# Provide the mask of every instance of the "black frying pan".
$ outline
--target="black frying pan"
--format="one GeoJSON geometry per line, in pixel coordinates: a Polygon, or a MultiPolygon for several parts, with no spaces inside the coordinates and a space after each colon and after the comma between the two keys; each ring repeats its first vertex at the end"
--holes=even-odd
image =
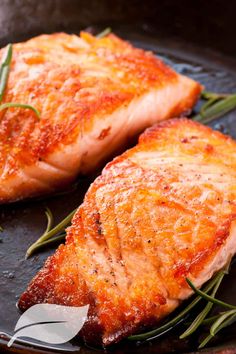
{"type": "MultiPolygon", "coordinates": [[[[178,71],[190,76],[204,84],[208,90],[223,92],[236,92],[236,47],[235,43],[236,23],[236,2],[227,0],[200,1],[178,0],[174,1],[102,0],[49,0],[45,1],[31,0],[1,0],[0,5],[0,44],[23,40],[38,34],[62,31],[77,33],[87,27],[96,32],[108,26],[112,27],[114,32],[138,46],[154,51],[178,71]]],[[[6,352],[8,335],[12,335],[19,313],[15,305],[19,296],[29,281],[42,265],[47,256],[55,250],[48,249],[26,261],[24,259],[25,250],[42,232],[45,226],[44,207],[49,206],[58,221],[82,202],[83,196],[94,177],[79,180],[78,184],[65,193],[42,200],[35,200],[0,207],[0,225],[5,228],[0,238],[0,353],[6,352]]],[[[183,341],[178,340],[179,328],[148,344],[137,345],[124,342],[106,351],[113,354],[128,353],[155,353],[159,354],[196,352],[198,337],[183,341]]],[[[206,349],[207,353],[236,353],[236,326],[232,326],[214,341],[211,348],[206,349]]],[[[220,295],[224,300],[236,303],[236,266],[234,266],[230,274],[224,281],[220,295]]],[[[212,126],[236,137],[236,113],[234,112],[212,123],[212,126]]],[[[11,351],[17,353],[50,353],[58,350],[22,342],[12,346],[11,351]]],[[[102,350],[87,347],[82,344],[73,341],[59,348],[67,352],[79,352],[83,354],[92,354],[102,350]]]]}

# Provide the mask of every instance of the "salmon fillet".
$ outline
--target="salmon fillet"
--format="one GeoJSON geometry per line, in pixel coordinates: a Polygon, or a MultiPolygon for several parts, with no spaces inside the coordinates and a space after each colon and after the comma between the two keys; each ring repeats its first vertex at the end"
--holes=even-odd
{"type": "Polygon", "coordinates": [[[102,173],[89,188],[83,203],[78,209],[67,232],[66,245],[60,245],[54,256],[48,259],[43,269],[37,274],[19,300],[19,309],[24,310],[35,304],[44,302],[75,306],[90,304],[89,317],[80,334],[89,343],[101,343],[105,346],[118,341],[130,334],[138,332],[145,327],[154,325],[176,308],[181,302],[192,294],[192,290],[188,287],[185,277],[189,277],[197,287],[201,287],[213,274],[224,266],[236,252],[236,142],[230,138],[203,125],[186,119],[173,119],[161,123],[147,130],[139,139],[138,145],[116,158],[104,168],[102,173]]]}
{"type": "MultiPolygon", "coordinates": [[[[99,39],[83,32],[80,36],[61,33],[40,36],[23,43],[13,44],[13,56],[7,90],[3,102],[16,102],[33,105],[41,114],[40,120],[30,109],[12,108],[0,112],[0,203],[7,202],[52,192],[69,184],[80,174],[86,174],[93,171],[118,149],[124,151],[128,141],[149,126],[160,120],[179,115],[190,110],[196,101],[201,90],[201,86],[193,80],[178,74],[151,53],[136,48],[112,34],[104,38],[99,39]]],[[[0,50],[1,57],[4,50],[0,50]]]]}

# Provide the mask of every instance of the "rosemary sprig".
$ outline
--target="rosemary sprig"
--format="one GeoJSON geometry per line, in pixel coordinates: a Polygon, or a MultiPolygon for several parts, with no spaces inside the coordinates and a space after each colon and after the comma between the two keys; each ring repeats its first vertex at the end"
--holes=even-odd
{"type": "Polygon", "coordinates": [[[101,32],[96,35],[97,38],[101,38],[105,37],[109,34],[110,34],[112,30],[110,29],[112,28],[108,27],[106,28],[101,32]]]}
{"type": "Polygon", "coordinates": [[[207,101],[201,108],[200,112],[192,118],[193,120],[198,121],[204,124],[210,123],[211,121],[224,115],[232,110],[236,108],[236,94],[230,94],[228,95],[224,94],[220,94],[209,92],[203,92],[201,97],[204,99],[207,99],[207,101]]]}
{"type": "Polygon", "coordinates": [[[219,287],[225,275],[228,274],[230,264],[228,264],[224,270],[219,271],[216,275],[208,284],[202,291],[198,290],[189,279],[186,278],[186,280],[189,285],[194,291],[197,296],[192,303],[187,306],[181,313],[171,320],[162,326],[152,331],[147,332],[142,334],[135,335],[128,338],[130,340],[152,340],[164,334],[171,329],[176,325],[185,320],[190,311],[202,300],[207,300],[208,302],[204,308],[195,319],[191,325],[187,329],[180,337],[181,340],[192,334],[197,330],[200,325],[211,325],[210,334],[200,343],[199,348],[203,348],[220,330],[228,326],[236,321],[236,307],[221,301],[214,298],[219,287]],[[232,309],[228,311],[221,312],[217,315],[207,318],[205,318],[212,308],[213,304],[219,305],[232,309]],[[206,294],[213,289],[211,295],[206,294]]]}
{"type": "MultiPolygon", "coordinates": [[[[160,327],[151,331],[135,335],[128,337],[129,340],[135,341],[152,340],[162,335],[172,328],[176,325],[185,320],[187,316],[193,308],[195,308],[198,303],[202,300],[202,296],[197,296],[188,306],[175,317],[160,327]]],[[[220,271],[209,283],[204,289],[205,293],[209,292],[220,280],[225,273],[223,272],[225,271],[220,271]]]]}
{"type": "Polygon", "coordinates": [[[211,325],[213,323],[219,318],[219,315],[223,314],[226,312],[221,312],[217,315],[215,315],[207,318],[202,321],[202,325],[205,326],[211,325]]]}
{"type": "Polygon", "coordinates": [[[216,305],[231,309],[236,309],[236,306],[229,304],[217,299],[212,296],[208,295],[206,292],[202,291],[201,290],[196,288],[191,281],[187,278],[186,279],[186,280],[189,285],[194,291],[197,294],[207,301],[212,303],[216,305]]]}
{"type": "Polygon", "coordinates": [[[39,250],[45,247],[46,246],[60,242],[65,240],[66,233],[65,232],[53,237],[48,240],[41,242],[36,242],[33,249],[30,254],[27,258],[34,253],[39,250]]]}
{"type": "Polygon", "coordinates": [[[227,327],[232,324],[236,321],[236,311],[234,310],[230,310],[232,311],[228,311],[224,314],[217,316],[216,315],[217,319],[213,324],[210,330],[210,334],[201,342],[198,348],[200,349],[206,346],[213,337],[221,330],[226,327],[227,327]]]}
{"type": "MultiPolygon", "coordinates": [[[[3,56],[0,68],[0,103],[2,102],[7,84],[10,70],[10,65],[12,60],[12,56],[13,50],[12,44],[9,44],[6,48],[5,52],[3,56]]],[[[40,115],[40,114],[38,110],[34,107],[32,105],[19,103],[12,102],[8,102],[0,105],[0,111],[5,110],[11,107],[15,107],[33,110],[39,119],[40,115]]]]}
{"type": "MultiPolygon", "coordinates": [[[[213,291],[213,294],[210,296],[203,291],[201,291],[194,286],[192,282],[188,279],[186,279],[189,285],[194,291],[196,294],[200,295],[204,299],[208,301],[207,305],[213,306],[213,304],[219,305],[228,308],[232,309],[224,312],[220,312],[219,314],[203,320],[199,325],[207,325],[211,324],[210,330],[210,334],[200,343],[199,348],[200,349],[206,346],[213,337],[222,329],[230,325],[236,321],[236,306],[229,304],[214,298],[215,294],[220,284],[218,284],[216,291],[213,291]]],[[[184,334],[180,336],[181,339],[186,337],[191,326],[190,326],[184,334]]],[[[192,330],[190,334],[191,334],[200,326],[192,326],[192,330]]],[[[225,270],[224,274],[227,274],[229,269],[229,264],[225,270]]]]}
{"type": "MultiPolygon", "coordinates": [[[[208,314],[211,310],[213,306],[213,304],[212,302],[208,302],[204,308],[195,319],[192,323],[182,335],[180,335],[180,339],[183,339],[190,335],[197,330],[199,326],[203,324],[203,322],[208,314]]],[[[211,297],[214,298],[225,275],[228,274],[230,266],[230,263],[228,263],[223,271],[222,270],[219,274],[218,280],[215,285],[211,294],[211,297]]],[[[187,278],[186,280],[187,282],[192,284],[193,287],[193,284],[187,278]]],[[[193,288],[196,289],[195,287],[193,288]]],[[[196,292],[194,289],[195,292],[196,294],[196,292]]]]}
{"type": "Polygon", "coordinates": [[[12,58],[12,44],[9,44],[6,48],[5,52],[2,59],[0,70],[0,102],[2,101],[7,83],[10,69],[10,65],[12,58]]]}
{"type": "Polygon", "coordinates": [[[47,234],[52,227],[54,220],[53,215],[51,211],[48,207],[46,207],[45,212],[45,214],[47,218],[47,226],[45,231],[43,235],[47,234]]]}
{"type": "Polygon", "coordinates": [[[217,97],[213,98],[211,98],[206,101],[201,107],[200,112],[201,116],[205,114],[207,109],[208,108],[218,101],[219,101],[219,98],[217,97]]]}
{"type": "Polygon", "coordinates": [[[221,325],[225,324],[228,319],[235,315],[236,315],[236,310],[232,310],[228,311],[224,314],[219,317],[218,318],[212,325],[210,329],[210,334],[213,336],[218,332],[221,327],[222,329],[221,325]]]}
{"type": "MultiPolygon", "coordinates": [[[[189,336],[198,329],[198,328],[202,323],[208,314],[211,310],[213,306],[213,304],[212,302],[208,302],[204,308],[198,315],[192,323],[187,329],[187,330],[178,338],[183,339],[189,336]]],[[[225,272],[221,272],[219,276],[219,278],[215,285],[211,294],[212,297],[214,298],[219,287],[226,273],[225,272]]]]}
{"type": "Polygon", "coordinates": [[[6,102],[8,103],[1,104],[0,107],[0,111],[3,110],[13,107],[23,108],[25,109],[29,109],[33,111],[37,116],[39,118],[40,118],[40,114],[38,110],[34,107],[32,105],[26,104],[16,103],[10,102],[6,102]]]}
{"type": "MultiPolygon", "coordinates": [[[[50,241],[55,242],[55,239],[52,239],[56,236],[62,236],[61,232],[63,232],[63,237],[65,237],[64,233],[65,229],[68,225],[73,217],[77,209],[73,211],[68,215],[58,224],[53,228],[52,229],[53,219],[52,214],[50,210],[47,208],[45,212],[45,213],[47,217],[47,227],[45,231],[41,237],[28,248],[25,258],[29,258],[35,251],[44,246],[45,246],[45,242],[48,241],[46,245],[50,244],[50,241]]],[[[58,237],[57,242],[59,239],[58,237]]]]}
{"type": "Polygon", "coordinates": [[[201,98],[207,100],[214,99],[218,99],[225,98],[231,95],[229,94],[223,93],[219,93],[207,91],[202,91],[201,96],[201,98]]]}

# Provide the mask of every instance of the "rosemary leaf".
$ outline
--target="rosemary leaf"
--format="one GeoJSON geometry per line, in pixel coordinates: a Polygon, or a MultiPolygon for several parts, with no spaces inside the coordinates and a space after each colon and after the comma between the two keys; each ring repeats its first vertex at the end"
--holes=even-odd
{"type": "Polygon", "coordinates": [[[219,322],[220,319],[215,322],[219,321],[217,326],[214,323],[213,326],[211,328],[215,325],[214,332],[211,329],[211,332],[213,332],[215,334],[212,334],[210,333],[200,344],[198,348],[200,349],[206,346],[209,342],[214,336],[217,333],[222,329],[229,326],[235,322],[236,320],[236,311],[235,310],[231,311],[227,311],[226,313],[230,313],[230,315],[228,316],[224,316],[224,321],[220,323],[219,322]]]}
{"type": "MultiPolygon", "coordinates": [[[[214,303],[208,302],[204,308],[198,315],[192,323],[187,329],[180,337],[180,339],[183,339],[190,335],[197,330],[200,325],[201,325],[203,321],[211,310],[214,303]]],[[[217,281],[211,294],[212,297],[215,297],[217,291],[224,277],[225,273],[223,272],[222,272],[219,277],[218,281],[217,281]]]]}
{"type": "MultiPolygon", "coordinates": [[[[33,254],[38,247],[38,244],[40,244],[50,239],[55,236],[60,232],[65,230],[65,227],[69,224],[77,209],[73,210],[72,212],[58,224],[53,228],[51,229],[46,230],[41,237],[28,248],[25,258],[27,259],[28,258],[33,254]]],[[[50,215],[45,212],[48,218],[50,215]]]]}
{"type": "Polygon", "coordinates": [[[201,349],[205,347],[213,337],[211,334],[209,335],[202,341],[198,347],[198,349],[201,349]]]}
{"type": "Polygon", "coordinates": [[[236,306],[226,303],[220,300],[216,299],[213,297],[207,294],[205,294],[207,293],[196,288],[192,282],[187,278],[186,279],[186,280],[189,285],[194,291],[197,294],[206,300],[210,302],[219,306],[220,306],[231,309],[236,309],[236,306]]]}
{"type": "Polygon", "coordinates": [[[232,317],[232,315],[235,315],[236,317],[236,310],[231,310],[226,312],[218,318],[213,324],[210,329],[210,333],[213,337],[216,334],[223,323],[224,322],[230,317],[232,317]]]}
{"type": "Polygon", "coordinates": [[[39,243],[35,244],[34,248],[34,252],[39,250],[40,249],[45,247],[46,246],[56,243],[60,241],[64,241],[65,239],[66,233],[63,233],[58,235],[54,237],[53,237],[48,240],[41,242],[37,242],[39,243]]]}
{"type": "Polygon", "coordinates": [[[45,212],[46,218],[47,216],[47,226],[44,232],[40,238],[33,244],[29,247],[26,253],[25,259],[26,257],[26,259],[37,249],[38,249],[37,245],[44,241],[39,241],[42,240],[43,240],[45,236],[50,230],[53,224],[53,220],[54,220],[51,210],[47,207],[46,206],[45,212]]]}
{"type": "Polygon", "coordinates": [[[202,325],[205,326],[210,325],[214,322],[219,318],[221,314],[226,313],[224,312],[220,312],[220,314],[212,316],[203,320],[202,325]]]}
{"type": "MultiPolygon", "coordinates": [[[[175,317],[171,320],[164,324],[160,327],[151,331],[135,335],[128,337],[128,339],[132,341],[149,340],[154,339],[159,336],[163,334],[174,327],[176,325],[183,321],[192,309],[202,300],[202,296],[197,296],[188,306],[175,317]]],[[[204,288],[204,292],[209,292],[218,282],[221,278],[224,273],[223,271],[220,271],[204,288]]]]}
{"type": "Polygon", "coordinates": [[[205,110],[201,112],[193,117],[193,120],[198,121],[204,124],[208,123],[215,119],[220,117],[232,110],[236,108],[236,94],[233,94],[218,100],[214,103],[207,107],[205,106],[205,110]]]}
{"type": "Polygon", "coordinates": [[[10,102],[6,102],[8,103],[4,103],[0,105],[0,111],[3,110],[13,107],[28,109],[32,110],[37,116],[39,118],[40,118],[40,114],[38,110],[34,107],[32,105],[26,104],[16,103],[10,102]]]}
{"type": "Polygon", "coordinates": [[[54,220],[53,215],[51,211],[48,207],[46,207],[45,212],[45,214],[47,218],[47,225],[46,229],[44,233],[44,235],[49,232],[49,231],[52,227],[53,223],[54,220]]]}
{"type": "Polygon", "coordinates": [[[190,326],[187,329],[187,330],[178,338],[183,339],[189,336],[196,331],[211,310],[213,305],[213,304],[208,302],[204,308],[198,315],[194,320],[190,326]]]}
{"type": "Polygon", "coordinates": [[[0,102],[2,101],[7,83],[9,74],[11,59],[12,61],[12,44],[9,44],[6,48],[5,52],[2,59],[0,70],[0,102]]]}
{"type": "Polygon", "coordinates": [[[105,37],[109,34],[111,33],[111,29],[112,28],[108,27],[101,32],[96,35],[97,38],[101,38],[105,37]]]}
{"type": "Polygon", "coordinates": [[[236,322],[236,313],[234,313],[229,317],[218,327],[216,332],[215,333],[219,332],[220,330],[229,326],[236,322]]]}
{"type": "Polygon", "coordinates": [[[207,108],[208,108],[212,105],[217,101],[220,99],[217,96],[216,98],[212,98],[207,100],[201,107],[200,112],[201,115],[204,115],[205,112],[207,108]]]}
{"type": "Polygon", "coordinates": [[[206,100],[215,99],[220,99],[225,98],[231,95],[229,94],[222,93],[218,93],[207,91],[202,91],[201,96],[201,98],[206,100]]]}

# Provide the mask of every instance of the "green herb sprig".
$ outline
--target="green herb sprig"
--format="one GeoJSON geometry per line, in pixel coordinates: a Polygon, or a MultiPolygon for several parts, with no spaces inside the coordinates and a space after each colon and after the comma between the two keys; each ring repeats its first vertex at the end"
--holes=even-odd
{"type": "MultiPolygon", "coordinates": [[[[183,339],[189,336],[197,330],[213,307],[213,303],[211,302],[207,302],[207,303],[203,309],[194,320],[192,323],[182,335],[180,335],[180,339],[183,339]]],[[[214,298],[224,277],[225,273],[226,275],[228,271],[228,268],[226,271],[222,272],[220,272],[218,281],[216,283],[211,294],[211,297],[214,298]]],[[[188,281],[190,280],[185,279],[188,281]]],[[[201,296],[200,294],[197,295],[201,296]]]]}
{"type": "MultiPolygon", "coordinates": [[[[190,304],[185,307],[183,311],[182,311],[176,316],[172,319],[158,328],[148,332],[130,336],[128,339],[134,341],[152,340],[164,334],[178,324],[184,321],[189,316],[190,312],[191,311],[199,304],[202,299],[202,296],[198,295],[190,304]]],[[[218,272],[215,276],[205,287],[203,291],[207,294],[207,293],[213,289],[218,288],[225,274],[225,270],[223,270],[218,272]]]]}
{"type": "Polygon", "coordinates": [[[0,102],[1,104],[5,91],[5,90],[7,83],[10,69],[10,65],[12,58],[12,44],[9,44],[6,48],[6,49],[3,56],[0,68],[0,102]]]}
{"type": "Polygon", "coordinates": [[[38,110],[34,107],[32,105],[26,104],[16,103],[10,102],[6,102],[8,103],[1,104],[0,107],[0,111],[13,107],[21,108],[25,109],[29,109],[33,111],[36,115],[39,119],[40,118],[40,114],[38,110]]]}
{"type": "Polygon", "coordinates": [[[229,271],[229,263],[224,270],[218,272],[203,290],[197,289],[191,281],[186,277],[186,281],[196,295],[196,298],[181,312],[175,317],[160,327],[152,331],[131,336],[127,339],[134,341],[147,341],[152,340],[163,335],[177,325],[184,322],[191,314],[191,312],[202,299],[208,301],[203,309],[180,337],[181,340],[193,334],[201,326],[210,326],[209,335],[200,343],[199,348],[203,348],[219,331],[235,322],[236,322],[236,306],[224,302],[215,298],[215,296],[224,277],[229,271]],[[214,304],[223,307],[230,309],[230,310],[218,313],[217,315],[207,318],[206,317],[211,310],[214,304]],[[211,295],[207,294],[212,290],[211,295]]]}
{"type": "MultiPolygon", "coordinates": [[[[13,50],[12,44],[9,44],[6,48],[5,52],[3,56],[0,68],[0,103],[2,102],[5,92],[8,80],[10,69],[10,65],[12,60],[12,56],[13,50]]],[[[40,114],[39,112],[36,108],[31,105],[27,104],[12,102],[5,102],[7,103],[0,104],[0,111],[3,110],[14,107],[32,110],[36,115],[39,119],[40,114]]]]}
{"type": "Polygon", "coordinates": [[[26,259],[30,257],[31,255],[47,246],[59,243],[64,241],[65,239],[66,234],[64,231],[56,236],[50,238],[50,239],[40,242],[35,242],[28,250],[26,254],[26,259]]]}
{"type": "Polygon", "coordinates": [[[203,104],[201,108],[199,113],[192,118],[193,120],[198,121],[204,124],[210,123],[211,121],[224,115],[236,108],[236,94],[220,94],[212,92],[203,91],[201,97],[203,99],[207,102],[203,104]]]}
{"type": "Polygon", "coordinates": [[[105,28],[102,32],[101,32],[96,35],[97,38],[103,38],[107,36],[107,35],[111,33],[111,31],[112,31],[110,27],[105,28]]]}
{"type": "MultiPolygon", "coordinates": [[[[236,322],[236,306],[227,303],[217,299],[213,296],[208,295],[208,294],[203,291],[201,291],[195,287],[193,283],[188,279],[186,279],[186,280],[190,287],[194,290],[195,294],[201,295],[203,299],[207,300],[209,304],[213,305],[214,304],[222,307],[229,308],[230,310],[223,312],[219,312],[219,314],[215,316],[205,320],[205,323],[199,323],[205,325],[207,324],[211,324],[210,330],[210,334],[200,343],[199,348],[200,349],[206,346],[213,337],[221,330],[236,322]],[[207,322],[208,319],[208,323],[207,322]]],[[[183,334],[180,338],[184,338],[187,336],[183,334]]]]}
{"type": "Polygon", "coordinates": [[[47,246],[52,243],[54,244],[55,242],[62,241],[65,239],[65,229],[70,223],[77,209],[73,211],[68,215],[59,223],[54,227],[52,229],[53,221],[53,216],[49,208],[46,208],[45,212],[47,219],[47,226],[45,232],[40,236],[38,240],[31,245],[28,249],[25,257],[26,259],[30,257],[33,253],[46,246],[47,244],[47,246]]]}
{"type": "Polygon", "coordinates": [[[210,334],[200,343],[199,348],[200,349],[206,346],[211,339],[221,330],[229,326],[235,322],[236,320],[236,312],[235,310],[231,310],[224,314],[218,316],[218,319],[215,321],[210,329],[210,334]]]}

